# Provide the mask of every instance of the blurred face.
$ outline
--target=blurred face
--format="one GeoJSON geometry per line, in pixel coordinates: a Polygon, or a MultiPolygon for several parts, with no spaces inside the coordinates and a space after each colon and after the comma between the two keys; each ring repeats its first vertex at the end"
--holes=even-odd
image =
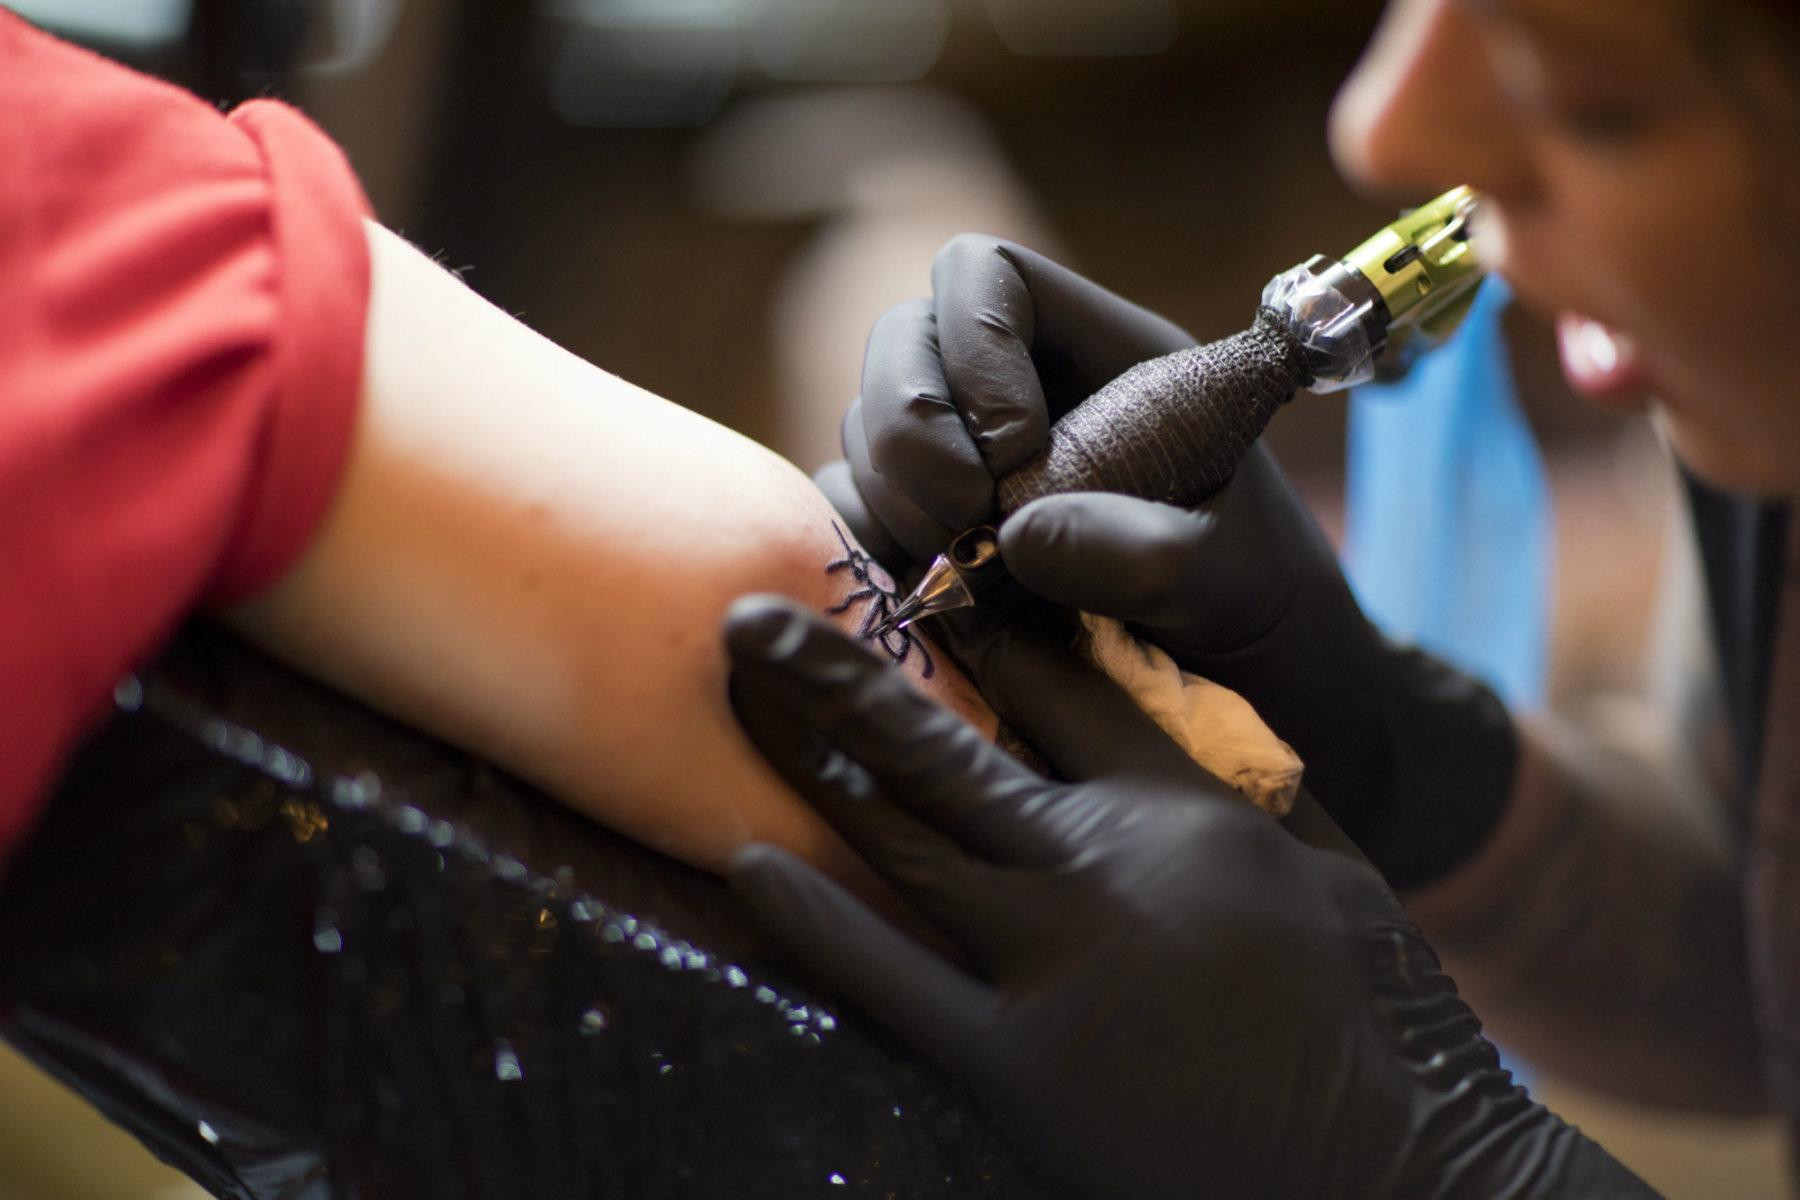
{"type": "MultiPolygon", "coordinates": [[[[1487,194],[1482,248],[1526,304],[1556,322],[1565,374],[1577,392],[1601,404],[1650,410],[1679,455],[1697,472],[1727,487],[1769,495],[1800,496],[1800,151],[1794,78],[1771,57],[1703,46],[1698,4],[1681,0],[1393,0],[1376,39],[1338,97],[1332,116],[1332,150],[1348,178],[1395,200],[1420,198],[1464,182],[1487,194]]],[[[1723,23],[1732,20],[1728,4],[1713,5],[1723,23]]]]}

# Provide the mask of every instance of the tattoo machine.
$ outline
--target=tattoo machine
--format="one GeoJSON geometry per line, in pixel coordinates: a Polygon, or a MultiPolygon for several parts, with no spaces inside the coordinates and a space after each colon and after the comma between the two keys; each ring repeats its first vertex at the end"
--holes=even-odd
{"type": "MultiPolygon", "coordinates": [[[[1226,484],[1276,411],[1302,388],[1321,394],[1404,373],[1419,354],[1442,341],[1466,313],[1484,271],[1468,236],[1478,194],[1461,186],[1402,216],[1338,260],[1318,255],[1276,276],[1265,288],[1253,327],[1236,335],[1144,362],[1128,370],[1056,421],[1044,453],[997,481],[997,506],[1003,517],[1041,496],[1074,491],[1112,491],[1183,506],[1198,504],[1226,484]]],[[[928,567],[921,582],[873,633],[883,636],[933,613],[969,606],[1004,575],[996,528],[984,525],[962,532],[928,567]]]]}

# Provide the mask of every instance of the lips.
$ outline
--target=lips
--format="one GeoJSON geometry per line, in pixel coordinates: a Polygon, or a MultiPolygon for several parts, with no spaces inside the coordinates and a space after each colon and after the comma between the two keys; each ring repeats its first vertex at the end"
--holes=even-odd
{"type": "Polygon", "coordinates": [[[1578,314],[1566,312],[1556,318],[1556,330],[1562,368],[1572,388],[1586,398],[1616,404],[1641,403],[1648,398],[1648,380],[1639,347],[1634,339],[1595,320],[1578,314]]]}

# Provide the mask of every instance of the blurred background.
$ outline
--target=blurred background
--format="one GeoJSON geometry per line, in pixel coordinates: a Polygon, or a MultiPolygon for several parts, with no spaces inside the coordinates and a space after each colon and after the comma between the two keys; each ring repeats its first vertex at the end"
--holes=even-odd
{"type": "MultiPolygon", "coordinates": [[[[1269,275],[1315,252],[1341,253],[1395,214],[1350,192],[1331,169],[1323,134],[1330,97],[1371,33],[1381,6],[1373,0],[606,0],[6,0],[39,24],[226,105],[270,94],[300,105],[346,148],[380,216],[504,309],[590,361],[771,445],[809,470],[835,455],[837,420],[855,392],[865,331],[887,306],[928,290],[929,260],[940,243],[964,229],[1003,234],[1043,250],[1209,339],[1243,328],[1269,275]]],[[[1548,332],[1517,314],[1508,318],[1524,405],[1546,455],[1556,505],[1552,701],[1606,712],[1642,680],[1640,661],[1671,512],[1671,475],[1646,426],[1584,408],[1562,393],[1548,332]]],[[[195,1194],[15,1058],[0,1057],[0,1200],[181,1198],[195,1194]]],[[[1674,1197],[1766,1196],[1780,1191],[1779,1142],[1771,1127],[1640,1112],[1573,1093],[1550,1078],[1539,1091],[1674,1197]]],[[[1329,530],[1342,530],[1344,405],[1331,397],[1292,405],[1274,424],[1271,442],[1329,530]]]]}

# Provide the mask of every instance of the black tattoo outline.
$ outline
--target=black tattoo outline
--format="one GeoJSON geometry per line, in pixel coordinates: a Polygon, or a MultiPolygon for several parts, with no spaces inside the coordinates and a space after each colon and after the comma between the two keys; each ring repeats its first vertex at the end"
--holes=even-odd
{"type": "Polygon", "coordinates": [[[859,587],[838,604],[825,610],[830,616],[845,613],[858,603],[865,604],[862,621],[854,635],[860,640],[876,642],[896,665],[904,664],[916,648],[921,664],[921,678],[930,679],[935,671],[935,662],[924,642],[913,634],[909,627],[876,637],[873,632],[889,615],[900,598],[897,591],[885,588],[875,581],[870,569],[873,562],[865,552],[853,546],[835,520],[831,526],[844,550],[844,557],[827,564],[825,572],[832,575],[847,569],[859,587]]]}

